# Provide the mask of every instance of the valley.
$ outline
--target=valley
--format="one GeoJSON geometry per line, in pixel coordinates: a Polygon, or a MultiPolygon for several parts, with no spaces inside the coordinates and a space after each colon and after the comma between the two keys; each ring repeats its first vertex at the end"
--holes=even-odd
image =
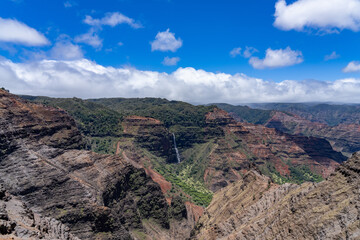
{"type": "MultiPolygon", "coordinates": [[[[60,237],[57,229],[50,224],[48,232],[21,230],[16,224],[7,231],[8,236],[21,234],[25,237],[57,235],[60,239],[169,239],[216,239],[220,236],[227,238],[231,235],[245,236],[239,229],[249,225],[252,219],[263,215],[249,214],[249,222],[238,223],[234,220],[232,228],[219,226],[217,221],[223,217],[231,219],[249,208],[262,205],[266,196],[276,195],[275,208],[279,201],[284,201],[296,191],[304,186],[306,194],[312,190],[311,186],[330,181],[347,158],[342,153],[335,151],[327,140],[311,136],[295,135],[262,125],[238,121],[237,117],[215,106],[196,106],[185,103],[160,99],[93,99],[89,100],[23,96],[18,97],[1,90],[2,136],[1,174],[0,181],[10,198],[23,203],[36,218],[63,223],[60,237]],[[244,210],[232,209],[233,204],[244,206],[244,210]],[[217,207],[217,202],[224,203],[225,209],[217,207]],[[240,186],[242,190],[231,190],[240,186]],[[233,210],[226,210],[228,206],[233,210]]],[[[253,239],[250,232],[248,238],[253,239]]],[[[13,218],[19,219],[22,215],[13,218]]]]}

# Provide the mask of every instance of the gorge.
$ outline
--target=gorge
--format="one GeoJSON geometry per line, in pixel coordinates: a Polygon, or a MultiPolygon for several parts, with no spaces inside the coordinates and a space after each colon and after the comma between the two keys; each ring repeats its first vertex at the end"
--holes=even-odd
{"type": "Polygon", "coordinates": [[[273,239],[275,235],[286,239],[295,239],[300,234],[305,239],[310,239],[314,236],[331,238],[348,236],[350,240],[359,237],[359,226],[358,159],[356,154],[346,162],[346,157],[339,152],[334,151],[329,142],[319,138],[287,134],[272,128],[237,121],[225,111],[213,106],[205,107],[158,99],[99,99],[95,100],[63,99],[24,96],[18,97],[0,89],[1,138],[0,149],[0,182],[2,186],[0,202],[0,227],[2,236],[23,239],[243,239],[273,239]],[[311,228],[302,227],[310,220],[314,222],[311,228]],[[284,224],[277,218],[279,214],[289,223],[284,224]],[[311,206],[308,210],[304,212],[305,206],[311,206]],[[324,218],[320,216],[330,211],[324,218]]]}

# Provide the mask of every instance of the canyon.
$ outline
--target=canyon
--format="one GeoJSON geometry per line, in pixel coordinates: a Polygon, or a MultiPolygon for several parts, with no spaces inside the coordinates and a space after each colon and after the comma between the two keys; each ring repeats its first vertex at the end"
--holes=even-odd
{"type": "Polygon", "coordinates": [[[91,100],[17,96],[0,89],[0,225],[1,237],[19,239],[219,239],[272,239],[279,234],[284,239],[291,239],[301,233],[305,240],[311,236],[327,237],[348,235],[350,239],[358,237],[358,202],[356,188],[358,176],[358,154],[345,163],[346,157],[340,152],[336,151],[326,139],[283,132],[278,129],[240,121],[232,114],[213,106],[195,106],[185,103],[160,99],[105,99],[91,100]],[[312,213],[317,222],[314,227],[301,232],[300,227],[312,213]],[[315,199],[313,209],[303,211],[310,199],[315,199]],[[323,219],[318,214],[331,210],[334,214],[323,219]],[[285,225],[276,218],[279,214],[290,223],[285,225]],[[294,213],[299,214],[295,220],[290,220],[294,213]],[[329,230],[329,226],[336,226],[336,230],[329,230]],[[328,204],[322,205],[325,198],[328,204]]]}

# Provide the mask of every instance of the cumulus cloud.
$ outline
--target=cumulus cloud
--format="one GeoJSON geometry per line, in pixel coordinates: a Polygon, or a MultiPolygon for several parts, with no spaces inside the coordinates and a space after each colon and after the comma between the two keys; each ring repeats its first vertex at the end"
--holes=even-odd
{"type": "Polygon", "coordinates": [[[175,34],[169,31],[171,30],[167,29],[166,31],[162,32],[158,32],[156,36],[154,41],[150,43],[152,51],[157,51],[155,50],[162,51],[170,51],[175,52],[181,47],[183,43],[181,39],[180,38],[176,39],[175,36],[175,34]]]}
{"type": "Polygon", "coordinates": [[[97,19],[87,15],[85,19],[84,18],[84,23],[85,23],[92,26],[100,26],[107,25],[113,27],[114,27],[120,24],[127,24],[133,28],[137,29],[138,28],[142,28],[142,25],[134,20],[134,19],[128,17],[118,12],[115,12],[111,13],[106,13],[104,17],[100,19],[97,19]]]}
{"type": "Polygon", "coordinates": [[[341,56],[334,51],[330,54],[325,56],[324,59],[326,61],[327,61],[339,58],[341,56]]]}
{"type": "Polygon", "coordinates": [[[238,55],[241,55],[241,50],[243,50],[239,47],[232,49],[229,54],[230,54],[230,56],[234,58],[235,57],[238,55]]]}
{"type": "Polygon", "coordinates": [[[37,46],[48,45],[49,43],[48,39],[44,35],[33,28],[30,27],[25,24],[14,19],[6,19],[0,18],[0,41],[12,43],[21,44],[29,46],[37,46]]]}
{"type": "Polygon", "coordinates": [[[278,68],[282,67],[291,66],[303,62],[303,57],[301,52],[299,51],[294,51],[289,47],[285,48],[287,49],[280,49],[276,50],[270,49],[270,48],[266,50],[266,55],[264,59],[260,59],[257,57],[251,57],[249,61],[253,68],[257,69],[274,68],[278,68]]]}
{"type": "Polygon", "coordinates": [[[84,43],[98,49],[102,49],[103,39],[100,38],[95,30],[96,29],[90,29],[87,33],[80,35],[79,35],[75,37],[75,42],[80,43],[84,43]]]}
{"type": "Polygon", "coordinates": [[[108,97],[160,97],[175,100],[200,103],[219,102],[237,103],[250,102],[296,102],[319,101],[360,102],[360,79],[344,79],[331,82],[315,81],[295,81],[287,80],[280,82],[273,82],[247,76],[243,74],[232,75],[224,73],[216,73],[190,68],[179,68],[171,74],[153,71],[142,71],[137,69],[124,67],[120,68],[106,67],[85,59],[68,61],[50,60],[22,63],[16,63],[3,58],[0,62],[0,74],[2,78],[2,85],[13,92],[18,94],[45,95],[57,97],[71,97],[75,96],[85,98],[108,97]]]}
{"type": "Polygon", "coordinates": [[[352,72],[356,72],[360,71],[360,62],[358,61],[354,61],[350,62],[344,69],[343,67],[343,72],[348,73],[352,72]]]}
{"type": "Polygon", "coordinates": [[[84,55],[82,50],[81,47],[73,43],[71,38],[67,35],[66,34],[62,34],[57,38],[56,42],[53,47],[46,51],[36,50],[38,51],[24,50],[23,51],[24,54],[28,60],[29,61],[37,61],[46,59],[65,60],[71,60],[82,59],[84,55]]]}
{"type": "Polygon", "coordinates": [[[360,0],[298,0],[288,5],[285,0],[278,0],[275,6],[275,19],[274,26],[285,31],[291,30],[302,31],[306,29],[315,29],[329,33],[344,29],[349,29],[353,31],[360,31],[360,0]]]}
{"type": "Polygon", "coordinates": [[[180,58],[179,57],[175,57],[169,58],[171,57],[165,57],[162,63],[163,65],[168,66],[173,66],[177,65],[177,64],[180,60],[180,58]]]}

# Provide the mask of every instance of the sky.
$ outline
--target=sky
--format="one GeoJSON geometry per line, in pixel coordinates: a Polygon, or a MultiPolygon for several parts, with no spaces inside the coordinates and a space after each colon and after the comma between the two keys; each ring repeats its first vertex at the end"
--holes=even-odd
{"type": "Polygon", "coordinates": [[[360,103],[360,0],[191,0],[51,0],[0,0],[0,87],[4,87],[17,94],[42,95],[57,97],[77,97],[86,98],[109,97],[159,97],[196,103],[225,102],[235,104],[255,102],[331,102],[360,103]]]}

